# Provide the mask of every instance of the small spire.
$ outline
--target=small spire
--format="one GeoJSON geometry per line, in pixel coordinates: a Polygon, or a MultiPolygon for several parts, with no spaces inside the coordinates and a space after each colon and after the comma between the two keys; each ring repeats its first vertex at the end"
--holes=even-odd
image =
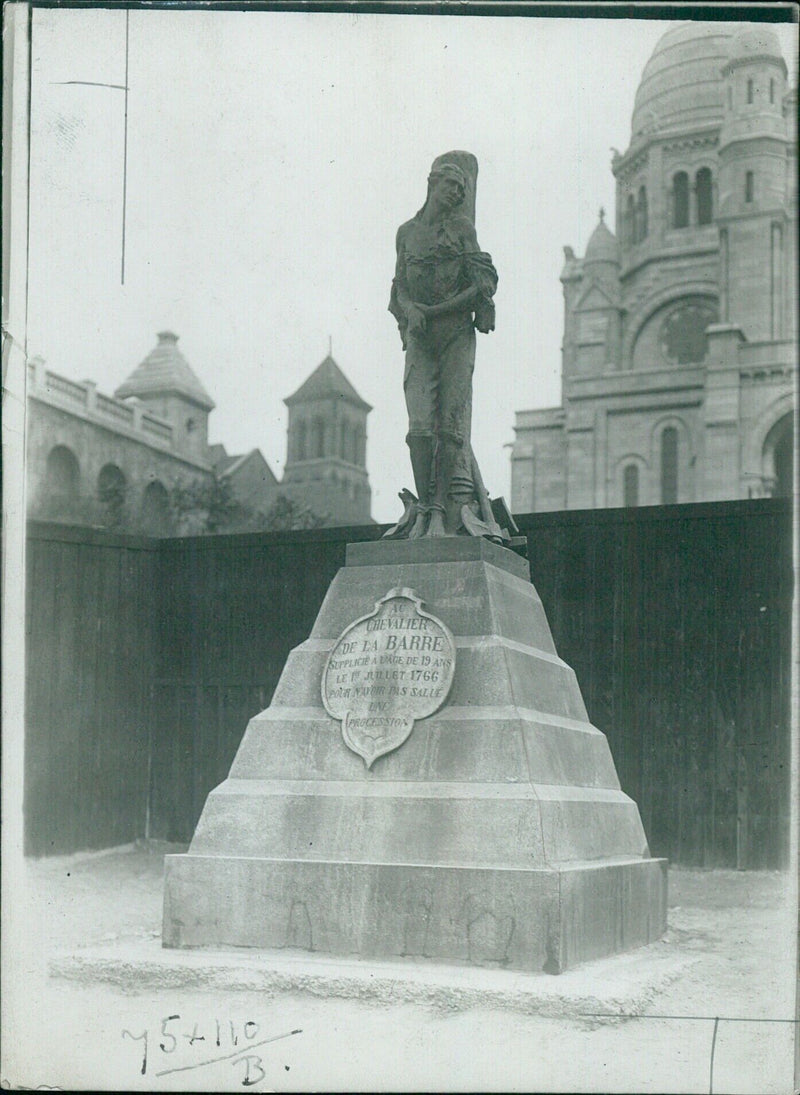
{"type": "Polygon", "coordinates": [[[601,206],[599,210],[599,218],[601,223],[605,222],[604,221],[605,213],[604,207],[601,206]]]}
{"type": "Polygon", "coordinates": [[[332,358],[332,337],[329,333],[329,341],[328,356],[332,358]]]}

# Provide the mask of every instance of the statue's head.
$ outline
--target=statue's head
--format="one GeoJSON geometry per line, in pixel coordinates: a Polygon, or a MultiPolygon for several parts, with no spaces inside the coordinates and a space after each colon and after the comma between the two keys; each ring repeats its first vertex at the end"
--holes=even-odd
{"type": "Polygon", "coordinates": [[[446,202],[454,208],[462,203],[466,195],[467,181],[463,171],[454,163],[435,161],[428,178],[428,186],[426,204],[434,188],[438,187],[443,191],[453,195],[453,200],[446,202]]]}

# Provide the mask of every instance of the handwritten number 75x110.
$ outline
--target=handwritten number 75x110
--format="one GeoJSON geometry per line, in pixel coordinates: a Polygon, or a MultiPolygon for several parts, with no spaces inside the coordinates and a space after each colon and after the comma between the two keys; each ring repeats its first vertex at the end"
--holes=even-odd
{"type": "Polygon", "coordinates": [[[156,1056],[158,1065],[155,1074],[159,1076],[196,1069],[224,1061],[242,1064],[246,1070],[241,1085],[252,1086],[264,1078],[261,1059],[250,1051],[265,1045],[303,1032],[296,1030],[261,1038],[259,1024],[251,1020],[239,1025],[231,1021],[214,1020],[207,1025],[196,1022],[182,1024],[180,1013],[162,1018],[158,1032],[151,1032],[147,1027],[139,1033],[123,1030],[122,1038],[141,1043],[141,1075],[146,1075],[149,1067],[153,1069],[152,1055],[156,1056]],[[182,1045],[189,1050],[191,1059],[187,1061],[184,1053],[177,1054],[185,1063],[170,1062],[164,1059],[176,1052],[182,1045]]]}

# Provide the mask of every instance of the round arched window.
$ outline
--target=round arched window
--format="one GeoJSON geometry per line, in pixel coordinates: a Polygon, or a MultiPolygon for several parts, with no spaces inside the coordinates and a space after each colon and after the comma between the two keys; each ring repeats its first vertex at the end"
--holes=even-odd
{"type": "Polygon", "coordinates": [[[662,353],[667,360],[676,364],[692,364],[702,362],[706,357],[708,348],[706,328],[717,322],[717,309],[714,303],[708,300],[699,299],[683,302],[668,313],[661,325],[659,340],[662,353]]]}

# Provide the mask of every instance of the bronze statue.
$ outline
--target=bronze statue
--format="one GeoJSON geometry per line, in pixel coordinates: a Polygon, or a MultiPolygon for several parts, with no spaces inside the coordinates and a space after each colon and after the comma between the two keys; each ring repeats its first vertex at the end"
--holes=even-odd
{"type": "Polygon", "coordinates": [[[415,538],[462,534],[486,535],[496,539],[509,539],[496,521],[471,448],[472,377],[475,360],[476,330],[486,333],[494,329],[494,296],[498,279],[490,255],[480,250],[473,221],[477,160],[467,152],[450,152],[436,159],[429,175],[426,203],[414,217],[399,227],[396,242],[397,258],[389,308],[397,320],[406,357],[404,387],[409,420],[407,439],[418,497],[405,490],[400,495],[407,508],[400,522],[385,534],[392,538],[415,538]]]}

